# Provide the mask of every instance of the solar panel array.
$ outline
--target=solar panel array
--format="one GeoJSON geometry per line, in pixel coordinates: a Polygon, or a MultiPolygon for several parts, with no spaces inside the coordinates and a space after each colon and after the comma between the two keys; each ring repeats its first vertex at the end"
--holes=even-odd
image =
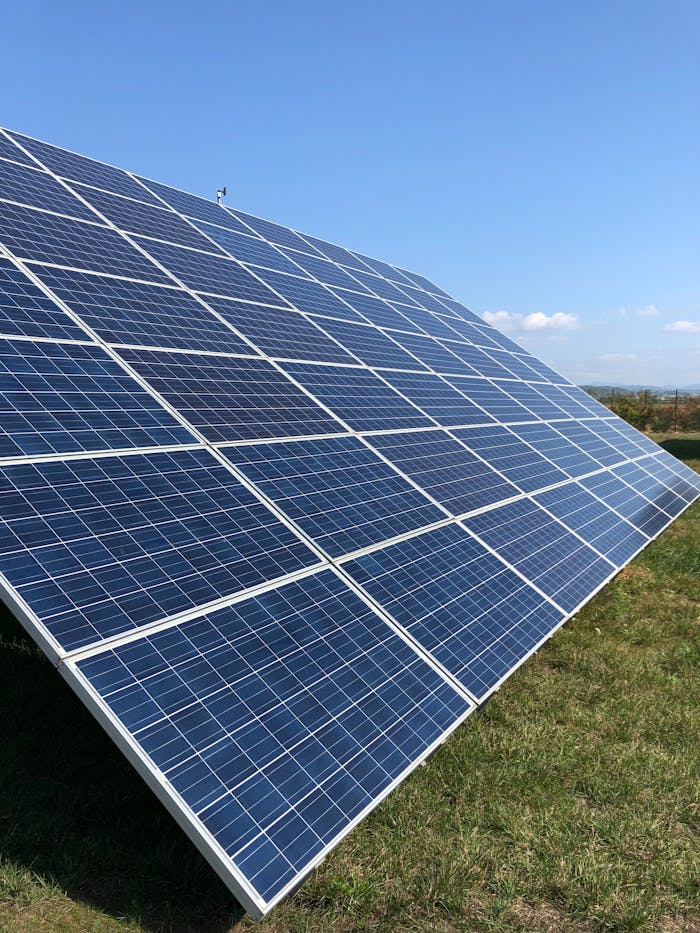
{"type": "Polygon", "coordinates": [[[4,598],[252,915],[263,915],[563,622],[700,494],[700,477],[420,275],[12,132],[0,130],[0,568],[4,598]]]}

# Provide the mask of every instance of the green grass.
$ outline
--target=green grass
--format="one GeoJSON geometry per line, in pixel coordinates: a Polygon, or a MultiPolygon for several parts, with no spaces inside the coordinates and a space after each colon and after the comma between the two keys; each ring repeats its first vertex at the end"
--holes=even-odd
{"type": "MultiPolygon", "coordinates": [[[[700,506],[694,506],[645,551],[534,657],[420,769],[335,849],[318,871],[258,927],[249,920],[46,660],[10,617],[0,620],[0,932],[101,931],[403,931],[670,931],[700,931],[697,786],[700,691],[700,506]]],[[[668,446],[700,470],[700,436],[669,439],[668,446]]]]}

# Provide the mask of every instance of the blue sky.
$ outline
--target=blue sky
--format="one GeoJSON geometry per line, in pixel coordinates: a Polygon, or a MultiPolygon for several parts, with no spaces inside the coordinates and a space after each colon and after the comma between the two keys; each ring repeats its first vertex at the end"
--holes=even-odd
{"type": "Polygon", "coordinates": [[[551,0],[480,0],[476,2],[357,2],[346,4],[199,0],[195,4],[27,0],[4,9],[0,123],[209,197],[225,182],[232,204],[424,273],[579,382],[700,383],[700,55],[700,6],[696,0],[551,0]]]}

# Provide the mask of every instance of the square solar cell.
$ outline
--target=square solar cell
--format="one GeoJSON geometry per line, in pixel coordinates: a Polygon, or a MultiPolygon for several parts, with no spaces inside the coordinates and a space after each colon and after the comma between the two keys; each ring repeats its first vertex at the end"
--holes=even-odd
{"type": "Polygon", "coordinates": [[[248,230],[253,231],[263,238],[276,245],[303,251],[312,255],[322,255],[299,234],[291,229],[267,220],[253,216],[242,211],[229,208],[224,208],[231,216],[238,219],[248,230]]]}
{"type": "Polygon", "coordinates": [[[332,845],[472,709],[465,700],[329,570],[88,658],[76,665],[80,676],[131,737],[130,742],[174,800],[176,808],[208,841],[205,848],[233,877],[234,890],[242,891],[248,908],[262,914],[332,845]]]}
{"type": "MultiPolygon", "coordinates": [[[[543,377],[525,363],[525,361],[518,354],[496,348],[488,350],[489,355],[502,366],[511,374],[519,380],[541,383],[543,377]]],[[[474,330],[478,330],[475,326],[474,330]]]]}
{"type": "Polygon", "coordinates": [[[306,234],[300,234],[306,242],[327,258],[341,265],[350,269],[357,269],[365,272],[370,271],[366,263],[351,251],[343,247],[337,245],[306,234]]]}
{"type": "Polygon", "coordinates": [[[495,420],[506,423],[519,423],[538,420],[537,416],[521,405],[517,401],[497,387],[494,383],[484,377],[463,378],[453,375],[446,376],[450,384],[463,394],[475,404],[485,409],[495,420]]]}
{"type": "Polygon", "coordinates": [[[614,565],[601,557],[531,500],[521,499],[464,520],[465,525],[476,534],[503,559],[511,564],[557,603],[567,613],[573,612],[591,593],[609,577],[614,570],[614,565]]]}
{"type": "Polygon", "coordinates": [[[560,409],[561,409],[565,417],[589,419],[591,416],[590,411],[575,400],[560,387],[547,383],[538,383],[536,386],[537,391],[560,409]]]}
{"type": "Polygon", "coordinates": [[[23,152],[11,139],[5,136],[0,129],[0,157],[27,165],[35,166],[36,164],[32,157],[23,152]]]}
{"type": "Polygon", "coordinates": [[[401,289],[410,299],[415,304],[429,312],[436,314],[441,314],[450,315],[451,313],[442,300],[419,289],[409,284],[399,283],[401,289]]]}
{"type": "Polygon", "coordinates": [[[443,319],[427,310],[417,307],[415,308],[405,305],[396,306],[402,315],[410,320],[423,335],[429,335],[433,337],[458,342],[461,336],[453,330],[447,323],[448,319],[443,319]]]}
{"type": "Polygon", "coordinates": [[[356,279],[368,290],[373,294],[384,299],[404,305],[409,305],[414,304],[412,300],[406,293],[402,291],[389,281],[372,273],[367,273],[357,270],[353,270],[352,275],[356,279]]]}
{"type": "Polygon", "coordinates": [[[1,339],[0,344],[0,457],[8,457],[195,443],[194,437],[102,349],[96,346],[1,339]]]}
{"type": "MultiPolygon", "coordinates": [[[[596,423],[593,429],[606,439],[616,438],[615,443],[619,443],[622,449],[632,449],[629,445],[635,445],[639,450],[637,454],[630,454],[630,456],[637,456],[645,453],[657,455],[660,449],[658,445],[650,438],[619,417],[615,416],[610,417],[610,413],[606,411],[607,420],[596,423]],[[620,434],[627,441],[623,448],[622,442],[616,439],[620,434]]],[[[674,458],[675,463],[681,462],[674,458]]]]}
{"type": "Polygon", "coordinates": [[[378,368],[390,368],[408,370],[420,370],[425,368],[421,362],[409,354],[397,343],[373,325],[358,325],[329,318],[317,321],[321,327],[359,360],[368,366],[378,368]]]}
{"type": "Polygon", "coordinates": [[[511,379],[510,381],[502,380],[494,380],[495,384],[504,392],[514,398],[522,405],[539,418],[543,420],[552,420],[563,419],[567,417],[566,413],[555,405],[539,392],[535,386],[521,381],[511,379]]]}
{"type": "Polygon", "coordinates": [[[216,350],[220,352],[253,353],[252,349],[203,305],[186,291],[176,287],[166,287],[44,266],[33,265],[31,270],[75,313],[107,343],[128,344],[196,350],[216,350]]]}
{"type": "Polygon", "coordinates": [[[93,212],[50,175],[40,170],[37,166],[31,168],[0,161],[0,199],[6,199],[33,207],[37,207],[78,218],[94,221],[97,219],[93,212]]]}
{"type": "Polygon", "coordinates": [[[605,441],[593,430],[596,422],[589,422],[581,423],[573,421],[563,421],[556,424],[556,430],[562,434],[604,466],[609,466],[627,459],[625,455],[605,441]]]}
{"type": "Polygon", "coordinates": [[[433,338],[416,334],[398,333],[392,335],[398,343],[424,364],[435,372],[450,375],[476,375],[475,370],[452,353],[442,344],[433,338]]]}
{"type": "Polygon", "coordinates": [[[86,340],[87,336],[85,331],[72,321],[68,315],[18,268],[8,260],[0,256],[0,334],[63,339],[86,340]]]}
{"type": "MultiPolygon", "coordinates": [[[[80,185],[73,185],[74,189],[104,216],[123,231],[215,253],[219,252],[215,246],[197,231],[193,225],[185,220],[178,214],[163,205],[148,205],[138,201],[107,193],[80,185]]],[[[91,212],[90,219],[95,220],[95,215],[91,212]]]]}
{"type": "Polygon", "coordinates": [[[283,301],[243,266],[234,260],[223,256],[219,256],[153,240],[144,240],[139,237],[140,245],[157,261],[170,271],[183,284],[194,291],[217,294],[251,301],[283,306],[283,301]]]}
{"type": "Polygon", "coordinates": [[[0,570],[39,619],[60,651],[70,651],[246,589],[318,563],[313,553],[208,452],[184,451],[4,466],[0,474],[1,529],[0,542],[0,570]]]}
{"type": "Polygon", "coordinates": [[[498,425],[458,429],[453,432],[469,449],[481,457],[524,492],[530,492],[568,479],[568,475],[505,427],[498,425]]]}
{"type": "Polygon", "coordinates": [[[95,186],[108,191],[136,198],[152,204],[155,198],[123,170],[52,145],[13,132],[11,136],[40,161],[42,165],[63,178],[95,186]]]}
{"type": "Polygon", "coordinates": [[[514,435],[533,447],[540,454],[544,456],[571,477],[578,477],[601,469],[600,464],[562,435],[552,426],[542,423],[532,423],[534,424],[515,425],[510,428],[514,435]]]}
{"type": "Polygon", "coordinates": [[[157,196],[157,203],[164,203],[180,213],[190,218],[200,220],[214,224],[224,228],[242,232],[250,233],[251,231],[222,206],[201,197],[146,179],[142,178],[143,185],[157,196]]]}
{"type": "Polygon", "coordinates": [[[426,650],[477,699],[481,700],[564,619],[564,615],[458,525],[449,525],[371,552],[344,564],[344,569],[426,650]]]}
{"type": "Polygon", "coordinates": [[[503,366],[489,356],[487,352],[476,346],[464,343],[449,342],[449,350],[471,367],[475,374],[495,379],[512,379],[512,374],[503,366]]]}
{"type": "Polygon", "coordinates": [[[516,487],[469,451],[445,431],[433,431],[371,436],[368,440],[380,453],[455,516],[485,507],[520,494],[516,487]]]}
{"type": "MultiPolygon", "coordinates": [[[[395,330],[411,332],[420,332],[420,328],[399,310],[384,300],[368,295],[337,289],[333,292],[361,315],[369,322],[381,327],[395,330]]],[[[359,316],[353,319],[361,320],[359,316]]]]}
{"type": "Polygon", "coordinates": [[[208,297],[206,302],[257,346],[262,352],[272,358],[300,360],[305,359],[352,364],[355,359],[321,330],[324,319],[318,317],[318,327],[312,320],[293,310],[280,309],[220,298],[208,297]]]}
{"type": "Polygon", "coordinates": [[[653,537],[670,522],[670,518],[663,511],[612,473],[606,471],[580,479],[580,484],[593,493],[604,502],[627,519],[646,536],[653,537]]]}
{"type": "Polygon", "coordinates": [[[389,383],[443,427],[448,427],[492,423],[493,419],[484,411],[460,393],[441,377],[428,373],[409,373],[383,372],[382,375],[389,383]]]}
{"type": "Polygon", "coordinates": [[[324,258],[313,256],[303,252],[290,251],[285,249],[284,254],[306,273],[324,284],[362,293],[367,291],[365,287],[340,266],[324,258]]]}
{"type": "Polygon", "coordinates": [[[353,429],[359,432],[384,431],[427,426],[431,421],[370,371],[362,368],[329,366],[295,363],[284,363],[284,369],[316,398],[353,429]]]}
{"type": "MultiPolygon", "coordinates": [[[[265,271],[264,276],[265,282],[290,304],[301,311],[340,318],[346,320],[362,322],[363,318],[328,289],[314,281],[278,273],[273,271],[265,271]]],[[[279,298],[272,303],[280,304],[279,298]]]]}
{"type": "MultiPolygon", "coordinates": [[[[586,427],[621,453],[625,458],[634,459],[649,453],[655,453],[658,448],[654,445],[652,450],[645,449],[644,443],[638,443],[635,436],[618,430],[618,420],[622,423],[620,418],[609,421],[599,419],[586,421],[586,427]]],[[[639,434],[640,439],[644,440],[643,435],[639,434]]]]}
{"type": "Polygon", "coordinates": [[[247,235],[199,221],[196,226],[229,254],[242,262],[257,266],[301,276],[305,274],[303,269],[288,260],[280,250],[266,242],[249,231],[247,235]]]}
{"type": "Polygon", "coordinates": [[[628,522],[576,483],[572,483],[535,495],[535,500],[569,528],[577,533],[589,544],[600,552],[618,567],[622,567],[646,544],[648,539],[628,522]]]}
{"type": "Polygon", "coordinates": [[[260,438],[314,435],[343,432],[343,427],[273,366],[264,360],[197,354],[159,352],[147,350],[123,349],[119,353],[141,376],[210,441],[221,442],[260,438]]]}
{"type": "Polygon", "coordinates": [[[693,470],[666,450],[661,448],[655,459],[669,469],[677,476],[681,477],[684,481],[690,485],[693,490],[700,492],[700,475],[693,470]]]}
{"type": "Polygon", "coordinates": [[[304,441],[240,446],[226,449],[226,456],[268,497],[272,500],[318,544],[334,557],[354,551],[441,520],[445,514],[355,437],[339,437],[304,441]]]}
{"type": "Polygon", "coordinates": [[[640,463],[625,463],[612,469],[612,473],[623,480],[665,512],[672,517],[677,516],[684,508],[686,504],[683,498],[645,470],[640,463]]]}
{"type": "Polygon", "coordinates": [[[413,272],[410,272],[399,267],[396,267],[397,272],[399,272],[409,280],[419,287],[432,294],[438,295],[442,297],[449,298],[446,292],[445,292],[429,280],[423,276],[413,272]]]}
{"type": "Polygon", "coordinates": [[[509,338],[495,328],[480,319],[471,322],[480,335],[491,342],[484,345],[483,340],[475,339],[474,341],[477,345],[484,346],[489,346],[494,343],[497,348],[517,354],[521,359],[527,363],[530,357],[524,347],[509,338]]]}
{"type": "Polygon", "coordinates": [[[467,342],[487,349],[498,348],[498,344],[484,333],[482,329],[468,322],[449,316],[446,311],[438,316],[443,324],[447,326],[455,334],[450,339],[460,339],[467,342]]]}
{"type": "Polygon", "coordinates": [[[457,317],[469,322],[476,324],[483,325],[483,320],[459,302],[447,296],[440,295],[441,303],[445,306],[448,311],[457,317]]]}
{"type": "Polygon", "coordinates": [[[19,258],[45,262],[159,282],[171,282],[170,278],[141,253],[129,244],[125,238],[111,228],[61,217],[41,211],[0,202],[0,241],[19,258]]]}
{"type": "MultiPolygon", "coordinates": [[[[565,393],[575,401],[588,410],[591,415],[598,418],[603,418],[610,417],[610,411],[604,406],[581,389],[579,387],[564,383],[561,378],[557,381],[562,384],[562,388],[565,393]]],[[[528,363],[535,369],[537,364],[540,369],[542,364],[533,359],[532,363],[528,358],[528,363]]]]}
{"type": "Polygon", "coordinates": [[[395,267],[383,261],[357,253],[355,253],[356,257],[367,267],[376,274],[402,286],[407,285],[413,286],[414,283],[403,274],[395,267]]]}
{"type": "Polygon", "coordinates": [[[550,367],[532,355],[527,353],[521,348],[514,345],[519,352],[520,358],[544,380],[554,384],[566,386],[567,391],[571,388],[576,389],[576,393],[586,396],[586,394],[576,387],[572,386],[570,382],[550,367]]]}

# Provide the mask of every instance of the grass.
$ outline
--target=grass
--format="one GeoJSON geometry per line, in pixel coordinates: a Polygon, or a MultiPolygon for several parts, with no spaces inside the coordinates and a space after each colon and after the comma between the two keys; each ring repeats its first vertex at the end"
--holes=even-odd
{"type": "MultiPolygon", "coordinates": [[[[398,789],[334,851],[316,873],[258,927],[249,920],[86,711],[12,618],[0,620],[0,930],[15,933],[250,931],[499,931],[700,931],[697,785],[699,776],[700,692],[700,505],[695,505],[628,567],[534,657],[420,769],[398,789]]],[[[700,436],[667,439],[664,444],[700,471],[700,436]]]]}

